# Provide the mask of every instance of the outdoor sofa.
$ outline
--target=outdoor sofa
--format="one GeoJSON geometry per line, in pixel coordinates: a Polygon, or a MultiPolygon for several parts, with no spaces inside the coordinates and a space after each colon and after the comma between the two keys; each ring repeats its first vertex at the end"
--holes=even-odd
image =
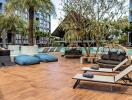
{"type": "Polygon", "coordinates": [[[10,50],[4,49],[2,50],[0,50],[0,65],[1,67],[6,66],[11,66],[15,65],[15,63],[11,61],[10,52],[10,50]]]}
{"type": "Polygon", "coordinates": [[[64,57],[69,58],[80,58],[82,55],[82,50],[79,50],[75,48],[71,48],[73,49],[66,50],[64,54],[64,57]]]}
{"type": "Polygon", "coordinates": [[[98,59],[96,63],[101,67],[105,67],[112,68],[116,66],[121,63],[121,62],[127,58],[129,60],[122,66],[127,66],[131,64],[131,60],[129,55],[125,55],[127,54],[124,52],[113,52],[109,51],[108,54],[104,54],[99,58],[101,59],[98,59]]]}

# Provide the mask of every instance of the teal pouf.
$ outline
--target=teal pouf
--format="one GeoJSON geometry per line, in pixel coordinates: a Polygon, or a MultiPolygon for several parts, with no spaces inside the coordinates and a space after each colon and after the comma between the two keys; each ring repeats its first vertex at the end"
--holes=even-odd
{"type": "Polygon", "coordinates": [[[39,58],[33,56],[25,55],[18,55],[20,56],[16,56],[15,59],[15,63],[21,65],[28,65],[39,64],[40,62],[39,58]]]}
{"type": "Polygon", "coordinates": [[[41,53],[43,54],[39,54],[33,55],[38,58],[40,58],[38,59],[42,62],[53,62],[58,61],[58,58],[52,55],[45,53],[41,53]]]}

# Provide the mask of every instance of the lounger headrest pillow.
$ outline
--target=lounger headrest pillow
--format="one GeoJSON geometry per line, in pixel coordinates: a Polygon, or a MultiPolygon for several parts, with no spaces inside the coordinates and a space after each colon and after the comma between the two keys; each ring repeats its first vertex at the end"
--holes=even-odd
{"type": "Polygon", "coordinates": [[[99,70],[99,67],[97,66],[93,66],[89,68],[96,70],[99,70]]]}
{"type": "Polygon", "coordinates": [[[83,74],[83,77],[92,78],[94,77],[94,73],[93,75],[91,72],[87,72],[83,74]]]}

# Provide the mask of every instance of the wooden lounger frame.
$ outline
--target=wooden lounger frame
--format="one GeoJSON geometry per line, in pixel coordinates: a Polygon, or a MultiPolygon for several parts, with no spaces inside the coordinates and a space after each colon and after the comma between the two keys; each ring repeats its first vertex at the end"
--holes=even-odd
{"type": "MultiPolygon", "coordinates": [[[[132,78],[128,78],[124,77],[121,79],[124,83],[125,84],[121,83],[116,83],[104,82],[99,82],[101,83],[106,83],[113,84],[117,84],[129,86],[132,86],[132,85],[127,83],[127,79],[128,80],[132,78]]],[[[77,80],[73,86],[73,90],[74,89],[80,84],[80,81],[87,81],[89,80],[85,80],[81,79],[82,80],[78,79],[77,80]]],[[[99,81],[91,81],[93,82],[97,82],[99,81]]],[[[132,82],[132,80],[131,80],[128,82],[132,82]]]]}
{"type": "MultiPolygon", "coordinates": [[[[128,74],[121,79],[119,80],[122,80],[124,83],[125,84],[121,83],[117,83],[107,82],[103,81],[105,82],[100,82],[101,83],[107,83],[111,84],[109,83],[113,84],[117,84],[129,86],[132,86],[132,85],[127,83],[127,81],[132,82],[132,80],[129,76],[128,74]]],[[[73,86],[73,90],[74,89],[80,84],[80,81],[90,81],[90,80],[79,79],[78,78],[73,86]]],[[[98,82],[100,81],[91,81],[93,82],[98,82]]],[[[74,78],[73,77],[73,79],[74,79],[74,78]]]]}

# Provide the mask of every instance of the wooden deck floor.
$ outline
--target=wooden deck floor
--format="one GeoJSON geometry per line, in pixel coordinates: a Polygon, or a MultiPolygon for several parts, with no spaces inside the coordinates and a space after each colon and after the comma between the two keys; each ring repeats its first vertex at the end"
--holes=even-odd
{"type": "Polygon", "coordinates": [[[121,86],[114,85],[115,92],[110,92],[110,88],[111,86],[112,85],[87,82],[81,82],[81,86],[75,89],[71,89],[75,81],[71,78],[77,73],[83,73],[80,71],[80,67],[85,65],[83,65],[79,64],[79,59],[66,59],[58,55],[59,59],[59,61],[58,62],[48,63],[43,63],[36,65],[21,67],[19,66],[7,68],[1,68],[0,71],[0,100],[132,100],[132,87],[128,87],[128,88],[121,86]]]}

